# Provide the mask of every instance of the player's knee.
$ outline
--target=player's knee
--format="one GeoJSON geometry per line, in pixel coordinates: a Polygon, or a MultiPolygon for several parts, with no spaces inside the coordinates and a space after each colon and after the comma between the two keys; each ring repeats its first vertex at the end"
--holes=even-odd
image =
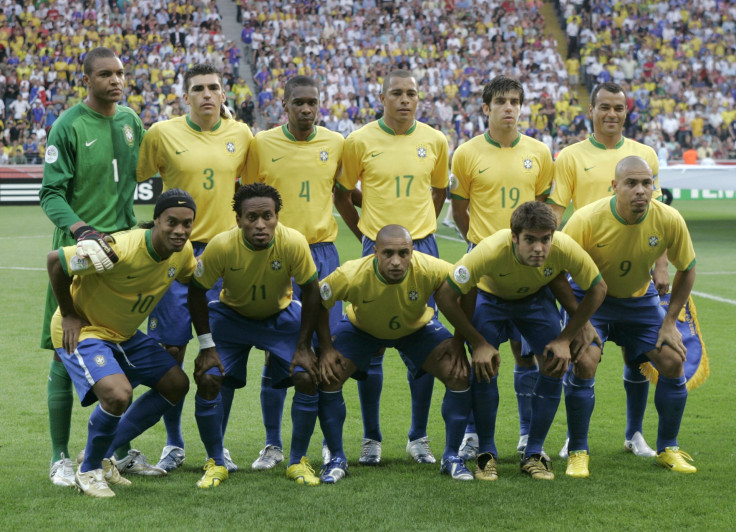
{"type": "Polygon", "coordinates": [[[128,387],[122,386],[107,390],[103,396],[99,397],[101,407],[108,413],[115,416],[122,416],[128,408],[130,404],[133,391],[129,384],[128,387]]]}
{"type": "Polygon", "coordinates": [[[683,375],[684,368],[682,359],[672,350],[666,347],[661,350],[659,358],[656,362],[657,369],[661,376],[668,378],[677,378],[683,375]]]}
{"type": "Polygon", "coordinates": [[[579,355],[574,363],[574,372],[577,377],[588,379],[594,377],[600,360],[600,352],[595,349],[589,348],[579,355]]]}
{"type": "Polygon", "coordinates": [[[311,379],[306,372],[297,372],[292,377],[292,381],[294,384],[295,390],[308,395],[314,395],[318,392],[317,386],[311,379]]]}
{"type": "Polygon", "coordinates": [[[462,377],[457,377],[449,376],[442,381],[448,389],[455,392],[467,390],[470,386],[470,381],[468,376],[462,377]]]}
{"type": "Polygon", "coordinates": [[[187,395],[189,388],[189,380],[183,370],[178,366],[173,366],[156,386],[157,391],[169,401],[175,404],[181,401],[187,395]]]}
{"type": "Polygon", "coordinates": [[[197,394],[205,400],[212,400],[216,398],[220,390],[222,381],[222,377],[218,377],[210,374],[204,374],[197,379],[197,394]]]}

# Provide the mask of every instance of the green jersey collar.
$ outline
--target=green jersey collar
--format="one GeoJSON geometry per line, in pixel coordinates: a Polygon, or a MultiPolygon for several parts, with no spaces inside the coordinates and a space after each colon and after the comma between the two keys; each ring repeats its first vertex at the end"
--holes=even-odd
{"type": "MultiPolygon", "coordinates": [[[[300,142],[294,136],[288,129],[287,124],[282,124],[282,130],[283,134],[290,140],[294,142],[300,142]]],[[[308,137],[305,142],[311,141],[317,134],[317,130],[316,126],[313,126],[313,131],[308,137]]]]}
{"type": "MultiPolygon", "coordinates": [[[[589,138],[590,141],[593,145],[594,146],[599,149],[605,150],[607,149],[605,145],[599,142],[595,139],[593,133],[589,138]]],[[[623,146],[625,139],[626,138],[622,136],[621,140],[617,143],[614,149],[618,149],[622,146],[623,146]]]]}
{"type": "MultiPolygon", "coordinates": [[[[498,148],[502,148],[502,146],[496,141],[491,138],[488,130],[487,129],[484,135],[486,141],[490,144],[498,148]]],[[[515,139],[511,144],[510,147],[514,147],[519,143],[521,136],[520,132],[515,139]]]]}
{"type": "Polygon", "coordinates": [[[242,240],[244,244],[249,250],[257,252],[262,251],[265,249],[269,249],[270,248],[274,245],[275,241],[275,234],[271,241],[268,244],[264,249],[257,249],[250,243],[247,240],[244,236],[242,232],[243,231],[240,231],[242,240]]]}
{"type": "Polygon", "coordinates": [[[612,214],[617,221],[624,225],[636,225],[644,221],[648,214],[650,206],[648,203],[647,209],[643,216],[633,224],[630,224],[617,213],[616,208],[616,195],[613,195],[610,201],[610,207],[612,214]]]}
{"type": "MultiPolygon", "coordinates": [[[[384,120],[381,117],[378,121],[379,127],[388,134],[396,136],[397,135],[392,128],[386,125],[384,120]]],[[[413,133],[417,126],[417,122],[415,119],[412,125],[407,131],[404,135],[409,135],[413,133]]]]}
{"type": "Polygon", "coordinates": [[[374,272],[380,282],[387,285],[394,284],[400,284],[405,279],[409,271],[408,267],[404,275],[398,282],[394,283],[390,283],[381,275],[377,266],[377,258],[374,256],[373,262],[374,272]]]}
{"type": "Polygon", "coordinates": [[[161,262],[162,259],[158,255],[154,248],[152,241],[152,230],[148,229],[145,233],[145,237],[146,247],[149,254],[156,262],[161,262]]]}
{"type": "MultiPolygon", "coordinates": [[[[189,114],[187,114],[186,117],[186,121],[189,126],[194,130],[198,132],[202,132],[202,129],[196,124],[192,121],[189,114]]],[[[216,124],[212,127],[211,131],[215,131],[220,127],[222,123],[222,119],[220,118],[216,124]]]]}

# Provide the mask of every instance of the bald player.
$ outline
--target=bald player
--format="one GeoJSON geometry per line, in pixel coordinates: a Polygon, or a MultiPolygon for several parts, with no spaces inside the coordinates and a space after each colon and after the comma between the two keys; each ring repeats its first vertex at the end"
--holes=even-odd
{"type": "MultiPolygon", "coordinates": [[[[695,253],[685,221],[675,209],[652,199],[654,180],[652,169],[642,157],[628,156],[618,163],[612,185],[613,197],[600,199],[575,212],[563,230],[586,250],[598,266],[608,287],[607,297],[590,320],[603,342],[611,340],[623,348],[628,365],[651,361],[660,373],[655,395],[655,404],[659,417],[657,441],[657,462],[667,468],[682,473],[696,473],[689,455],[679,449],[677,438],[688,394],[683,368],[686,352],[680,332],[676,328],[676,320],[691,291],[695,277],[695,253]],[[666,250],[668,258],[677,270],[673,283],[670,305],[666,314],[660,305],[659,297],[650,273],[652,265],[666,250]]],[[[568,475],[577,478],[589,477],[588,427],[595,400],[594,392],[595,374],[603,349],[597,345],[585,345],[574,363],[565,392],[569,435],[568,475]]],[[[573,308],[581,294],[578,285],[572,282],[575,297],[562,302],[566,309],[573,308]]]]}

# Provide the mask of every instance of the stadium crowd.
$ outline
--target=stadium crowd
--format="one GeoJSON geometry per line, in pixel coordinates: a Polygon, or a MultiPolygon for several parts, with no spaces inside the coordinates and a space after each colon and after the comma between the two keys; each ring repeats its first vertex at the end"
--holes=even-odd
{"type": "Polygon", "coordinates": [[[121,54],[130,88],[125,103],[137,112],[146,126],[186,112],[182,99],[182,72],[185,66],[208,60],[223,69],[229,104],[240,120],[267,128],[281,122],[283,82],[294,73],[312,75],[321,80],[326,90],[321,110],[323,125],[345,136],[382,113],[377,91],[383,75],[393,68],[409,68],[418,77],[424,102],[418,111],[419,119],[444,131],[452,149],[484,129],[480,95],[485,81],[500,73],[520,78],[528,95],[518,124],[523,132],[544,142],[554,152],[588,135],[592,128],[585,109],[574,96],[579,81],[590,90],[594,84],[613,80],[627,89],[629,113],[625,134],[655,148],[662,159],[681,159],[684,150],[697,149],[699,159],[736,158],[736,95],[732,82],[736,72],[736,7],[716,0],[620,2],[558,0],[558,14],[568,40],[568,58],[563,60],[540,12],[541,2],[456,1],[450,10],[447,2],[415,0],[398,4],[371,0],[313,2],[241,1],[239,16],[244,23],[240,44],[226,40],[215,0],[112,2],[77,2],[61,0],[25,5],[5,0],[0,17],[0,123],[3,130],[1,164],[39,163],[43,158],[46,133],[59,114],[85,97],[80,68],[86,49],[105,44],[121,54]],[[253,71],[255,94],[240,75],[240,60],[248,62],[253,71]]]}
{"type": "Polygon", "coordinates": [[[733,84],[736,73],[736,7],[733,3],[711,0],[686,1],[681,0],[624,2],[599,1],[585,2],[563,0],[557,2],[560,21],[568,36],[568,72],[578,75],[589,91],[597,83],[612,81],[622,84],[627,91],[629,115],[626,134],[656,148],[661,159],[683,159],[683,153],[689,149],[697,150],[698,158],[729,159],[736,157],[736,113],[733,84]]]}

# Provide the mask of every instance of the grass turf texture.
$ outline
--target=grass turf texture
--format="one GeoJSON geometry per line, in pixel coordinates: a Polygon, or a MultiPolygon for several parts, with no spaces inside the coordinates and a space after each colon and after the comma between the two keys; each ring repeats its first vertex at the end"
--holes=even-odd
{"type": "MultiPolygon", "coordinates": [[[[499,384],[501,400],[497,424],[500,480],[493,482],[457,482],[439,474],[439,465],[415,465],[404,451],[410,415],[406,370],[395,350],[387,352],[382,406],[383,464],[375,468],[357,466],[362,430],[355,382],[349,380],[344,391],[348,412],[344,435],[351,475],[336,486],[303,487],[286,480],[284,463],[267,472],[251,472],[250,465],[265,441],[258,396],[263,354],[254,350],[249,360],[249,385],[236,395],[225,443],[241,470],[217,489],[204,492],[195,488],[205,456],[193,416],[193,387],[184,407],[183,426],[188,456],[183,468],[161,480],[132,476],[133,487],[115,489],[117,498],[102,502],[78,495],[71,489],[55,487],[47,480],[50,450],[45,389],[50,353],[37,348],[46,286],[45,258],[53,229],[39,207],[3,207],[0,213],[0,265],[5,293],[0,330],[2,353],[0,360],[0,521],[2,530],[152,530],[239,529],[262,530],[351,529],[406,530],[539,529],[724,530],[733,528],[734,491],[736,418],[730,413],[734,399],[733,387],[736,301],[736,200],[675,202],[689,224],[699,261],[695,291],[728,299],[731,303],[694,296],[713,372],[706,383],[690,395],[680,434],[681,447],[693,456],[699,473],[680,476],[623,451],[625,408],[620,349],[609,345],[597,375],[597,401],[591,425],[591,478],[577,481],[564,476],[565,461],[556,457],[566,432],[564,399],[545,445],[553,460],[557,479],[551,482],[533,481],[519,473],[517,412],[513,386],[513,358],[503,345],[499,384]]],[[[437,382],[428,431],[437,458],[444,448],[444,430],[440,410],[444,388],[437,382]]],[[[80,407],[75,393],[70,448],[73,457],[85,445],[89,409],[80,407]]],[[[155,463],[166,439],[162,422],[133,442],[155,463]]],[[[439,253],[451,263],[459,259],[465,248],[452,229],[440,225],[439,253]]],[[[360,244],[342,224],[338,245],[343,260],[359,257],[360,244]]],[[[655,445],[657,420],[652,388],[644,427],[648,443],[655,445]]],[[[317,426],[308,455],[316,469],[320,464],[321,432],[317,426]]],[[[288,453],[290,434],[290,390],[283,426],[284,445],[288,453]]],[[[197,340],[192,342],[184,367],[191,377],[197,340]]],[[[151,218],[151,207],[139,207],[139,219],[151,218]]],[[[147,389],[139,386],[136,396],[147,389]]]]}

